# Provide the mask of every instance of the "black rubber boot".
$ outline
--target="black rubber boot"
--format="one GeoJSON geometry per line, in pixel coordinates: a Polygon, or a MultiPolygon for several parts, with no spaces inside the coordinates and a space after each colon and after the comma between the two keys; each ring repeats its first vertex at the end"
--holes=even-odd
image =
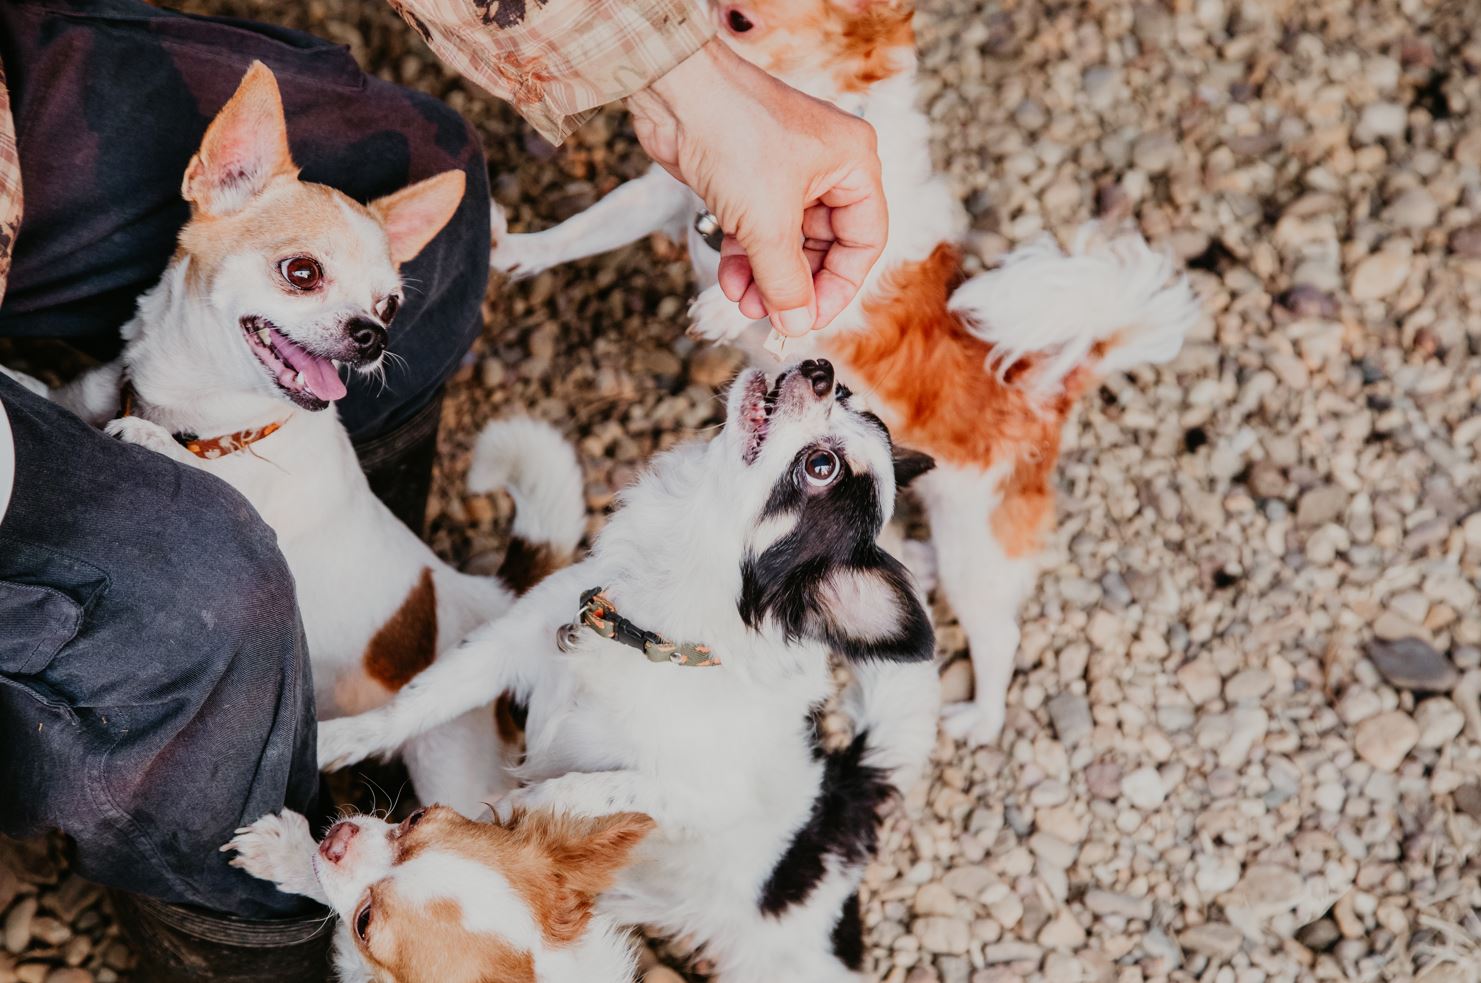
{"type": "Polygon", "coordinates": [[[425,532],[427,504],[431,486],[443,397],[440,389],[430,402],[405,422],[393,430],[355,446],[356,452],[374,494],[420,538],[425,532]]]}
{"type": "Polygon", "coordinates": [[[109,892],[122,929],[138,958],[131,978],[144,983],[323,983],[329,979],[330,965],[329,948],[333,938],[334,920],[323,911],[293,919],[250,920],[167,903],[116,890],[109,892]]]}

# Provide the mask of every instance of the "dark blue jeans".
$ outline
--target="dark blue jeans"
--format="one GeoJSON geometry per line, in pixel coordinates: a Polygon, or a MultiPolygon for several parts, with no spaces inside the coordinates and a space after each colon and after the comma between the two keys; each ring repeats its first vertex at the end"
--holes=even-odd
{"type": "MultiPolygon", "coordinates": [[[[252,917],[292,913],[299,902],[229,867],[218,850],[237,826],[285,806],[311,812],[318,786],[308,662],[290,574],[269,530],[240,495],[214,477],[105,437],[0,376],[0,396],[14,433],[18,473],[11,503],[0,525],[0,832],[23,836],[56,826],[75,839],[79,871],[96,881],[164,899],[252,917]]],[[[16,113],[26,210],[0,320],[0,336],[57,338],[106,345],[165,266],[188,210],[178,196],[181,176],[209,121],[255,58],[274,69],[284,97],[291,147],[304,175],[366,200],[454,166],[466,171],[468,196],[450,224],[406,270],[408,300],[392,327],[390,345],[408,364],[390,369],[385,394],[354,379],[340,412],[360,444],[393,441],[418,420],[478,333],[489,246],[487,176],[477,139],[462,119],[438,101],[362,74],[344,49],[285,29],[166,13],[134,0],[5,0],[0,3],[0,52],[16,113]]]]}

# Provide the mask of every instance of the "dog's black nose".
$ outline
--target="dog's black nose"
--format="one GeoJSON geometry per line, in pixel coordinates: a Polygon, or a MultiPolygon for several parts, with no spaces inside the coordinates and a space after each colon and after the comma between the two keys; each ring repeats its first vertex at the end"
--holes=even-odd
{"type": "Polygon", "coordinates": [[[830,361],[824,359],[809,359],[800,363],[798,367],[799,372],[809,381],[814,392],[819,397],[823,397],[832,391],[834,382],[834,371],[830,361]]]}
{"type": "Polygon", "coordinates": [[[388,336],[385,328],[378,323],[366,318],[355,318],[347,325],[347,330],[360,358],[368,361],[380,356],[385,350],[388,336]]]}

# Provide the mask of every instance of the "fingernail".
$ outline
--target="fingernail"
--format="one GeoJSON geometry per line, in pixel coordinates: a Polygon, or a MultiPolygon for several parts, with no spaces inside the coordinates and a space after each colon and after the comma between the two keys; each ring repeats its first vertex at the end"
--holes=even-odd
{"type": "Polygon", "coordinates": [[[774,327],[783,334],[794,337],[801,336],[810,331],[814,322],[814,317],[808,308],[796,308],[775,313],[770,317],[774,327]]]}

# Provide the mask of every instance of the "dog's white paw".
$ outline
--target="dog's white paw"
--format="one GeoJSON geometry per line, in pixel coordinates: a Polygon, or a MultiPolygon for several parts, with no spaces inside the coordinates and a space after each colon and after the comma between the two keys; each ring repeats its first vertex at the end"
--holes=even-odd
{"type": "Polygon", "coordinates": [[[689,311],[691,322],[689,334],[693,337],[714,342],[728,342],[738,339],[748,328],[757,323],[743,314],[736,303],[729,300],[716,285],[703,290],[691,305],[689,311]]]}
{"type": "Polygon", "coordinates": [[[946,705],[942,712],[942,729],[953,739],[960,742],[964,741],[971,746],[979,746],[993,743],[1000,735],[1005,721],[1005,708],[1001,700],[984,703],[975,699],[946,705]]]}
{"type": "Polygon", "coordinates": [[[359,762],[369,757],[383,752],[379,738],[383,731],[376,710],[357,715],[319,722],[317,729],[317,752],[320,771],[333,771],[359,762]]]}
{"type": "Polygon", "coordinates": [[[265,815],[250,825],[236,830],[234,837],[220,848],[221,852],[234,853],[229,864],[254,876],[280,885],[297,881],[316,846],[307,819],[301,814],[285,809],[282,813],[265,815]]]}
{"type": "Polygon", "coordinates": [[[121,441],[138,445],[175,459],[189,459],[188,455],[175,440],[169,431],[162,426],[135,416],[125,416],[108,421],[104,426],[104,433],[121,441]]]}

